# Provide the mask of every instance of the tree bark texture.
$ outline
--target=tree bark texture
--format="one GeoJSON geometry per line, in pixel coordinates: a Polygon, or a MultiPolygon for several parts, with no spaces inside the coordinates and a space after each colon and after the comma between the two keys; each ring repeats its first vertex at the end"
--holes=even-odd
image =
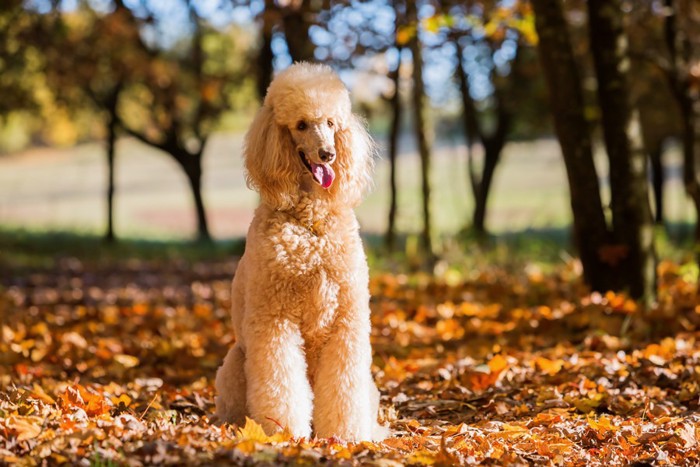
{"type": "Polygon", "coordinates": [[[202,193],[202,152],[178,157],[178,160],[182,166],[187,177],[190,188],[195,209],[197,225],[197,239],[200,241],[210,241],[211,239],[202,193]]]}
{"type": "Polygon", "coordinates": [[[413,90],[414,122],[421,164],[421,177],[423,222],[422,235],[422,241],[426,254],[432,259],[433,253],[431,205],[431,188],[430,184],[431,176],[431,144],[426,115],[427,101],[424,85],[423,76],[422,47],[419,38],[419,25],[417,7],[414,1],[406,1],[407,23],[416,25],[416,32],[409,42],[413,61],[413,90]]]}
{"type": "MultiPolygon", "coordinates": [[[[463,50],[457,39],[455,43],[458,57],[456,70],[462,99],[464,118],[464,131],[467,142],[468,176],[475,205],[472,215],[471,225],[477,235],[485,236],[487,232],[485,223],[487,211],[487,204],[494,174],[507,138],[512,119],[503,102],[502,91],[495,82],[493,74],[492,81],[496,89],[494,97],[495,102],[496,122],[494,130],[489,134],[485,133],[479,123],[478,113],[470,94],[468,80],[469,76],[463,65],[463,50]],[[473,150],[473,145],[476,140],[480,142],[484,150],[484,159],[480,174],[477,171],[474,163],[473,150]]],[[[516,66],[516,60],[514,60],[512,66],[516,66]]]]}
{"type": "Polygon", "coordinates": [[[691,198],[696,214],[696,223],[694,233],[696,260],[700,265],[700,95],[692,95],[698,93],[698,91],[686,90],[688,95],[683,110],[683,117],[684,121],[683,126],[683,171],[684,183],[687,194],[691,198]]]}
{"type": "Polygon", "coordinates": [[[391,99],[390,103],[392,111],[392,119],[389,137],[389,155],[390,171],[389,175],[390,195],[390,201],[388,215],[388,223],[385,241],[388,250],[392,252],[395,246],[396,234],[396,223],[398,198],[397,187],[397,158],[401,118],[400,76],[401,58],[401,50],[399,47],[396,68],[390,73],[390,78],[394,84],[394,94],[391,99]]]}
{"type": "Polygon", "coordinates": [[[313,0],[301,0],[299,6],[295,7],[290,7],[284,11],[283,18],[283,24],[289,52],[294,62],[301,61],[315,61],[315,47],[309,36],[309,31],[310,27],[313,23],[314,17],[317,12],[314,9],[313,0]]]}
{"type": "MultiPolygon", "coordinates": [[[[673,94],[680,106],[683,122],[683,177],[685,189],[693,204],[696,214],[695,235],[694,233],[696,262],[700,265],[700,86],[691,82],[691,67],[693,63],[693,46],[690,40],[688,31],[679,22],[679,18],[690,13],[682,8],[690,5],[679,0],[664,0],[668,11],[664,26],[664,34],[671,61],[668,76],[672,86],[673,94]]],[[[686,26],[689,30],[691,25],[696,24],[691,19],[686,18],[688,22],[686,26]]]]}
{"type": "Polygon", "coordinates": [[[274,24],[275,9],[274,0],[265,0],[265,9],[262,14],[261,37],[261,42],[257,57],[256,80],[256,87],[259,99],[262,103],[266,94],[267,89],[272,79],[273,71],[273,63],[274,55],[272,49],[272,40],[274,24]]]}
{"type": "Polygon", "coordinates": [[[199,150],[195,152],[190,151],[184,147],[177,135],[177,129],[173,126],[166,132],[165,141],[159,141],[151,139],[144,134],[134,130],[126,125],[120,120],[121,127],[129,134],[143,143],[160,150],[172,157],[182,169],[186,176],[191,192],[194,204],[197,223],[197,239],[201,241],[209,241],[211,238],[209,231],[207,217],[201,190],[202,165],[203,154],[207,141],[207,137],[200,140],[199,150]]]}
{"type": "Polygon", "coordinates": [[[620,253],[613,258],[605,258],[617,272],[615,276],[620,282],[611,284],[616,289],[628,289],[632,297],[644,299],[649,304],[655,295],[655,258],[653,242],[653,226],[649,200],[647,173],[647,160],[642,137],[638,110],[632,107],[629,94],[629,80],[630,60],[628,54],[628,41],[624,30],[622,0],[588,0],[589,35],[598,85],[597,91],[602,120],[604,140],[609,160],[613,243],[620,253]]]}
{"type": "Polygon", "coordinates": [[[555,130],[562,150],[568,180],[573,218],[574,235],[583,267],[584,281],[595,290],[606,291],[610,274],[605,264],[600,261],[600,248],[608,242],[608,232],[602,205],[598,178],[594,164],[589,125],[584,116],[584,105],[581,83],[560,0],[531,0],[536,17],[536,29],[539,37],[538,52],[548,89],[555,130]]]}
{"type": "Polygon", "coordinates": [[[118,117],[117,113],[119,97],[121,93],[122,85],[118,84],[107,97],[106,103],[107,117],[107,146],[106,150],[108,175],[107,180],[106,200],[107,216],[107,226],[104,239],[111,244],[115,241],[114,216],[115,173],[115,156],[117,137],[118,117]]]}
{"type": "Polygon", "coordinates": [[[467,148],[467,175],[472,194],[474,201],[478,196],[478,191],[479,179],[477,175],[474,160],[474,144],[477,138],[477,133],[478,129],[476,119],[476,110],[470,94],[467,74],[463,69],[463,50],[457,45],[458,57],[458,62],[456,71],[459,84],[463,108],[463,120],[465,140],[467,148]]]}
{"type": "Polygon", "coordinates": [[[649,154],[654,203],[654,221],[656,225],[664,225],[664,201],[663,190],[664,180],[663,155],[663,148],[662,144],[657,144],[647,148],[649,154]]]}

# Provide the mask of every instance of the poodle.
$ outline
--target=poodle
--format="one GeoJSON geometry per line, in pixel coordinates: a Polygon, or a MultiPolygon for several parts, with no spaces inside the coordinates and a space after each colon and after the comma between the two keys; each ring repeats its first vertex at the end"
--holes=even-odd
{"type": "Polygon", "coordinates": [[[270,84],[264,101],[244,140],[244,157],[248,185],[259,192],[261,200],[247,234],[246,249],[233,280],[231,313],[236,341],[216,374],[216,410],[219,420],[241,425],[249,416],[270,434],[286,427],[294,436],[310,438],[312,431],[319,438],[335,437],[350,442],[382,440],[390,431],[377,421],[379,394],[371,374],[370,316],[367,263],[353,210],[370,184],[373,161],[373,144],[362,121],[352,113],[348,90],[329,66],[298,62],[281,73],[270,84]]]}

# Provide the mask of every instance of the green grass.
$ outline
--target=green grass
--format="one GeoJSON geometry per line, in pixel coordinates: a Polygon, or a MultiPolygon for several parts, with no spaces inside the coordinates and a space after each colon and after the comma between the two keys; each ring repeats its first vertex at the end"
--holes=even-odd
{"type": "Polygon", "coordinates": [[[200,242],[168,240],[121,239],[114,243],[107,243],[102,237],[86,233],[38,231],[7,229],[0,229],[0,263],[10,267],[51,267],[56,260],[67,257],[74,257],[82,260],[99,264],[114,263],[124,263],[132,260],[157,261],[164,260],[168,261],[179,260],[192,262],[240,256],[244,249],[244,239],[210,242],[200,242]]]}
{"type": "MultiPolygon", "coordinates": [[[[62,258],[71,257],[98,264],[122,264],[133,260],[152,261],[183,261],[190,262],[218,260],[240,256],[246,247],[244,238],[199,242],[184,240],[159,240],[132,238],[123,238],[113,243],[106,242],[102,236],[87,232],[78,232],[19,229],[0,227],[0,264],[9,267],[49,267],[62,258]]],[[[577,255],[572,240],[570,227],[530,229],[492,234],[480,239],[467,229],[455,234],[443,234],[436,237],[438,266],[469,270],[493,265],[515,270],[533,264],[546,271],[569,261],[577,255]]],[[[384,235],[370,233],[362,235],[372,271],[391,271],[395,272],[424,269],[426,264],[418,235],[401,233],[397,237],[394,250],[390,253],[386,248],[384,235]]],[[[658,257],[684,263],[693,262],[692,224],[671,224],[666,227],[656,227],[655,244],[658,257]]]]}
{"type": "MultiPolygon", "coordinates": [[[[244,237],[259,196],[245,187],[240,148],[241,134],[219,134],[210,142],[204,160],[204,194],[211,232],[218,242],[200,246],[190,243],[195,231],[192,204],[184,176],[169,157],[129,139],[120,140],[117,147],[115,214],[116,234],[122,241],[115,246],[106,245],[99,239],[105,223],[104,189],[106,176],[103,148],[94,142],[67,149],[42,148],[0,159],[0,259],[7,257],[24,262],[41,261],[58,254],[118,260],[123,257],[213,257],[220,254],[240,252],[242,243],[231,239],[244,237]]],[[[432,208],[436,250],[452,264],[468,263],[473,258],[483,258],[485,262],[532,261],[555,264],[572,255],[570,228],[571,218],[565,172],[556,140],[509,143],[496,173],[488,206],[487,227],[494,235],[483,244],[467,234],[473,204],[467,183],[465,147],[436,144],[432,163],[432,208]]],[[[370,255],[379,264],[420,267],[418,234],[422,226],[419,160],[408,135],[401,141],[398,174],[399,189],[397,227],[401,241],[397,252],[390,256],[382,249],[389,201],[387,160],[379,160],[374,175],[375,189],[356,210],[370,255]]],[[[660,257],[683,257],[693,220],[692,208],[677,177],[668,181],[666,188],[666,211],[669,221],[668,230],[657,235],[660,257]]],[[[666,160],[674,174],[681,165],[677,148],[672,148],[666,160]]],[[[604,160],[599,158],[599,170],[605,172],[604,160]]]]}

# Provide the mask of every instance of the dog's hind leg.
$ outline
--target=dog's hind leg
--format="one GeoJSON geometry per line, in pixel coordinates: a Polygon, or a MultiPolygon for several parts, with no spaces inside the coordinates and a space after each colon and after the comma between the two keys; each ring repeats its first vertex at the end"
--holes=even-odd
{"type": "Polygon", "coordinates": [[[240,345],[237,342],[229,351],[222,365],[217,371],[215,383],[216,389],[218,394],[215,400],[216,406],[216,414],[220,421],[225,422],[243,425],[248,414],[246,407],[246,381],[244,367],[245,356],[240,345]]]}

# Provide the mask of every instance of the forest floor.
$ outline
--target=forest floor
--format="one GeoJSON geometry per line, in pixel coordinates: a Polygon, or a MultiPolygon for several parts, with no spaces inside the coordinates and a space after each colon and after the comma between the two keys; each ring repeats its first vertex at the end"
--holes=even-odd
{"type": "Polygon", "coordinates": [[[624,295],[589,293],[580,283],[579,264],[568,258],[548,264],[516,259],[497,264],[487,256],[463,265],[441,265],[434,274],[401,272],[395,265],[377,266],[371,275],[373,372],[382,395],[381,418],[390,425],[394,436],[381,443],[345,444],[339,440],[295,439],[284,433],[268,437],[253,421],[242,427],[212,424],[214,374],[233,339],[228,316],[230,281],[236,266],[235,247],[215,247],[191,254],[187,249],[126,247],[49,252],[44,245],[0,235],[0,463],[24,465],[53,464],[115,465],[263,463],[268,465],[309,463],[399,465],[403,464],[570,465],[697,465],[700,461],[700,305],[696,267],[668,261],[660,263],[659,305],[646,313],[624,295]]]}

